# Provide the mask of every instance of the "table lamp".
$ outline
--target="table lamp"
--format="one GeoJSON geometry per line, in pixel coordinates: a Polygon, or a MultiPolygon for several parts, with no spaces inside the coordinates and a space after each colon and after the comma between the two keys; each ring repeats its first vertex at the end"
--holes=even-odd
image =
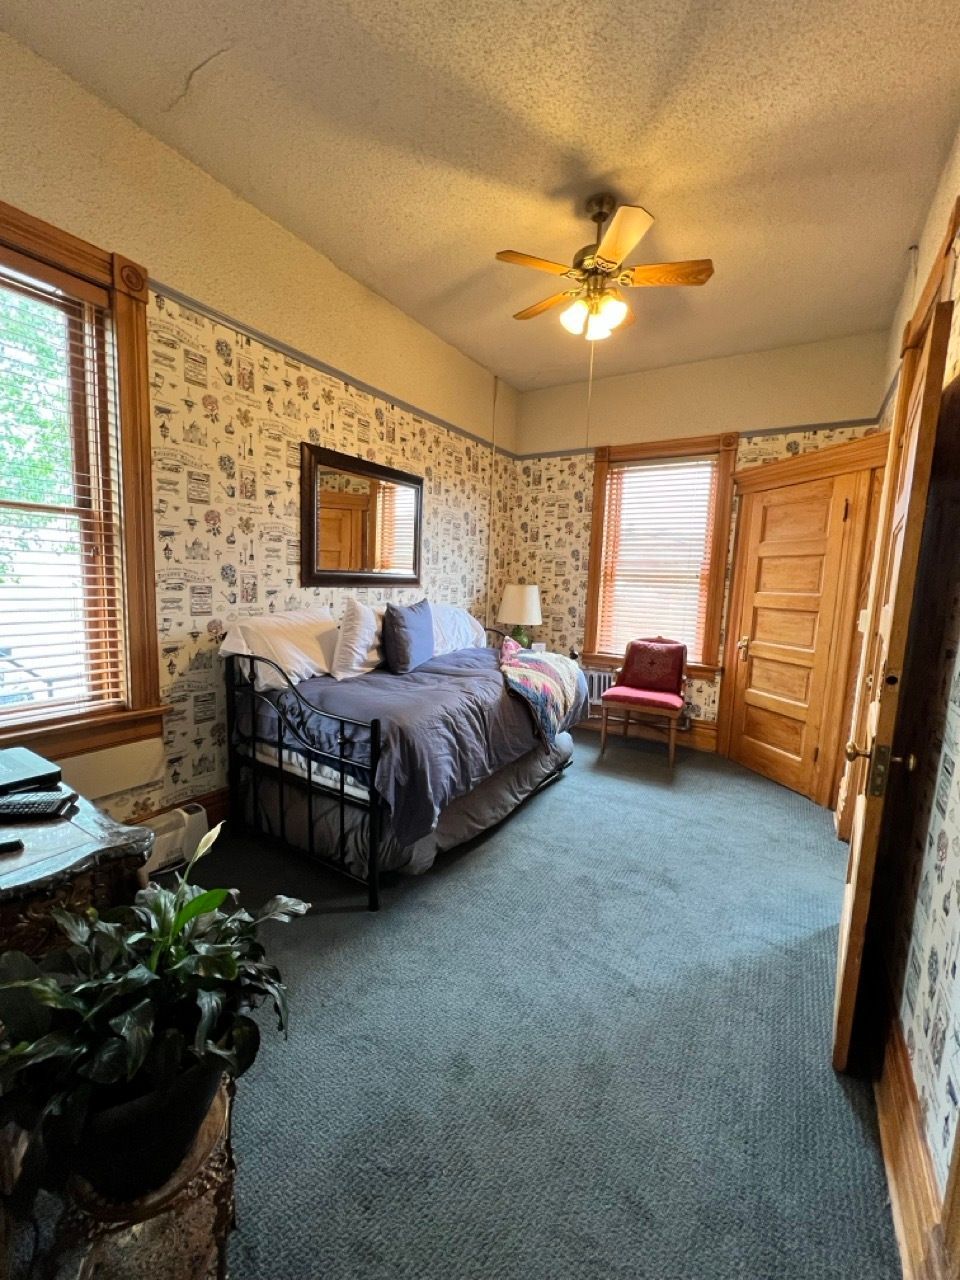
{"type": "Polygon", "coordinates": [[[530,647],[530,637],[526,627],[540,625],[542,621],[539,590],[538,585],[516,584],[509,584],[505,586],[498,617],[499,622],[512,626],[511,637],[526,649],[530,647]]]}

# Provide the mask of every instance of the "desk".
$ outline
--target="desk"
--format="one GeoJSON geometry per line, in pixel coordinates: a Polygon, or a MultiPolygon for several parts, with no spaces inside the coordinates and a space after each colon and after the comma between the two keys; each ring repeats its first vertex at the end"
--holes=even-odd
{"type": "Polygon", "coordinates": [[[131,900],[138,889],[137,872],[148,858],[155,836],[148,828],[123,826],[80,797],[63,818],[39,822],[0,826],[0,834],[22,840],[25,848],[19,853],[0,854],[0,950],[17,949],[35,957],[62,943],[63,937],[50,913],[55,906],[77,913],[92,905],[99,910],[131,900]]]}

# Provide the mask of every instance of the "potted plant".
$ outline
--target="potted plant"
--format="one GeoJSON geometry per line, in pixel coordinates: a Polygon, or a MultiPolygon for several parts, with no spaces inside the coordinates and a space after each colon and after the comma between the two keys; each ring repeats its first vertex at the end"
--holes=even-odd
{"type": "Polygon", "coordinates": [[[191,872],[219,835],[220,825],[204,837],[174,889],[152,883],[138,892],[132,904],[102,913],[55,913],[67,945],[37,963],[17,951],[0,956],[0,1126],[14,1122],[28,1135],[19,1175],[7,1205],[17,1214],[29,1211],[39,1187],[58,1190],[70,1173],[79,1173],[110,1200],[132,1200],[164,1184],[189,1150],[224,1075],[238,1077],[251,1066],[260,1045],[259,1027],[249,1013],[266,1000],[273,1004],[279,1029],[286,1031],[287,999],[279,971],[267,962],[257,929],[267,920],[286,921],[308,910],[308,903],[275,896],[253,915],[235,904],[235,890],[199,888],[190,883],[191,872]]]}

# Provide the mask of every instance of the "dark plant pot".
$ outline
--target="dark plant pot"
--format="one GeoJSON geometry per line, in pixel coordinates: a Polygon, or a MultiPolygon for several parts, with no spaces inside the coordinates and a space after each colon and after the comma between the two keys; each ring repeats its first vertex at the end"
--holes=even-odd
{"type": "Polygon", "coordinates": [[[130,1201],[156,1190],[168,1180],[189,1151],[217,1092],[222,1074],[220,1069],[198,1063],[182,1074],[168,1087],[92,1114],[85,1125],[81,1141],[69,1155],[71,1169],[86,1179],[99,1194],[113,1201],[130,1201]]]}

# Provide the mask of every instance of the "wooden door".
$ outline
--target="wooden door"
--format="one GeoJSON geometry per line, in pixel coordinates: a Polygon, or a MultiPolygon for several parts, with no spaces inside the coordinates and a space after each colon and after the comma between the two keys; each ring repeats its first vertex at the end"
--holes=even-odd
{"type": "Polygon", "coordinates": [[[738,638],[730,735],[730,754],[734,759],[784,785],[810,795],[813,789],[821,723],[831,666],[831,648],[845,546],[858,482],[856,474],[842,474],[744,495],[741,513],[743,586],[736,634],[738,638]]]}
{"type": "MultiPolygon", "coordinates": [[[[868,611],[870,582],[878,533],[878,514],[881,508],[884,476],[884,467],[872,471],[868,505],[866,536],[860,563],[853,603],[854,616],[858,619],[851,651],[844,693],[840,724],[845,742],[852,738],[862,741],[863,727],[860,718],[864,712],[864,702],[858,697],[860,662],[866,638],[862,630],[868,611]]],[[[835,756],[833,781],[830,803],[834,810],[834,824],[838,839],[848,843],[851,835],[853,808],[853,796],[847,785],[851,770],[843,751],[838,751],[835,756]]]]}
{"type": "Polygon", "coordinates": [[[325,493],[318,513],[317,542],[317,566],[323,570],[348,570],[359,571],[368,567],[365,561],[366,531],[370,503],[367,495],[325,493]]]}
{"type": "Polygon", "coordinates": [[[846,780],[848,792],[853,795],[853,814],[847,876],[840,927],[835,999],[833,1064],[840,1071],[849,1064],[854,1020],[860,986],[862,956],[872,896],[877,853],[883,835],[888,771],[904,767],[904,761],[892,755],[900,698],[900,684],[908,632],[942,388],[952,303],[937,303],[920,349],[911,346],[904,354],[896,414],[891,434],[868,604],[868,626],[861,660],[857,707],[853,722],[864,726],[864,741],[851,744],[853,771],[846,780]]]}

